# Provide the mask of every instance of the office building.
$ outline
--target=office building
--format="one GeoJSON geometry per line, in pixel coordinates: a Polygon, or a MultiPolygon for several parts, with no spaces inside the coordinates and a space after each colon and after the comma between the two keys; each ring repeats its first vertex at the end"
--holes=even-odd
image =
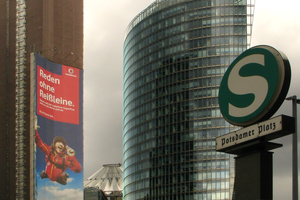
{"type": "Polygon", "coordinates": [[[104,191],[99,190],[98,188],[92,187],[86,187],[88,188],[84,188],[84,200],[108,200],[103,192],[104,191]]]}
{"type": "Polygon", "coordinates": [[[124,200],[141,199],[181,200],[202,199],[232,199],[234,183],[234,160],[232,156],[215,151],[215,137],[228,133],[236,128],[227,123],[222,117],[218,105],[218,90],[220,82],[225,71],[233,60],[249,46],[251,33],[254,5],[254,1],[246,0],[156,0],[131,21],[126,31],[123,52],[123,140],[124,200]]]}
{"type": "Polygon", "coordinates": [[[84,67],[82,58],[83,52],[83,0],[46,1],[34,0],[18,0],[14,1],[4,0],[0,0],[0,36],[1,40],[0,47],[0,71],[1,77],[0,84],[1,88],[0,107],[1,112],[0,156],[0,199],[26,199],[30,200],[34,199],[35,191],[35,176],[34,161],[35,157],[33,147],[34,143],[33,139],[31,107],[30,103],[34,97],[31,79],[34,73],[30,71],[30,53],[35,52],[39,53],[43,56],[52,61],[66,65],[80,68],[84,67]]]}

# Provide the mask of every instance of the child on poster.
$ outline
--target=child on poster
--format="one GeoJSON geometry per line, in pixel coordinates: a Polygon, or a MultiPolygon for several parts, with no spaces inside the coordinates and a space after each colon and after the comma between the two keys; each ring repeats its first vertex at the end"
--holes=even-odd
{"type": "Polygon", "coordinates": [[[65,172],[67,168],[69,168],[76,173],[81,172],[81,166],[75,156],[75,152],[72,148],[68,146],[65,139],[61,136],[56,136],[53,140],[52,144],[49,146],[43,142],[38,133],[37,129],[39,128],[36,117],[35,118],[35,132],[36,130],[35,138],[36,146],[44,152],[46,156],[45,161],[46,159],[46,166],[45,170],[41,172],[41,179],[48,178],[52,181],[55,181],[63,185],[67,185],[67,180],[70,176],[65,172]]]}

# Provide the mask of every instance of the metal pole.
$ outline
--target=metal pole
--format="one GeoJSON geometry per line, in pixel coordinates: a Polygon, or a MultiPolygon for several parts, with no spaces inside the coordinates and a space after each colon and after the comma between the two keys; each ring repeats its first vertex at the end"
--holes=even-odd
{"type": "Polygon", "coordinates": [[[293,200],[298,200],[298,149],[297,128],[297,97],[295,94],[292,98],[293,110],[292,112],[295,119],[295,132],[292,137],[292,152],[293,152],[292,157],[293,169],[292,167],[293,173],[292,171],[293,179],[293,200]]]}

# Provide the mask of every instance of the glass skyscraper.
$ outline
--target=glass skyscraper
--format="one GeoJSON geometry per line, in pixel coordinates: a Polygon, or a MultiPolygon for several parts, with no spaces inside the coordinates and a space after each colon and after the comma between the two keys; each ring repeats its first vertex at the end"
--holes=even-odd
{"type": "Polygon", "coordinates": [[[124,200],[146,199],[151,200],[192,200],[211,199],[226,200],[232,199],[234,183],[234,161],[232,156],[215,151],[215,137],[228,133],[236,128],[227,123],[222,117],[218,105],[218,90],[220,82],[225,71],[233,60],[249,46],[250,40],[254,6],[254,0],[156,0],[132,20],[127,28],[124,42],[123,73],[123,174],[124,200]]]}

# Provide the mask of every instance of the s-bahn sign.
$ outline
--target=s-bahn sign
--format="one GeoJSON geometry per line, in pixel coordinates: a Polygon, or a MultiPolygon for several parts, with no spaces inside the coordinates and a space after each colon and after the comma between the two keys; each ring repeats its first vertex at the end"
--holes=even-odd
{"type": "Polygon", "coordinates": [[[267,141],[275,139],[293,133],[295,130],[295,121],[293,117],[285,116],[286,115],[281,115],[271,119],[261,122],[233,132],[221,136],[216,138],[216,150],[229,153],[233,153],[233,149],[228,147],[236,146],[234,150],[238,149],[238,146],[244,144],[250,140],[261,139],[267,141]]]}
{"type": "Polygon", "coordinates": [[[264,45],[260,45],[251,48],[244,52],[234,60],[225,73],[220,85],[219,94],[219,103],[221,112],[224,118],[231,124],[245,127],[269,119],[278,109],[280,107],[286,96],[290,85],[291,75],[291,71],[289,62],[286,56],[272,47],[264,45]]]}

